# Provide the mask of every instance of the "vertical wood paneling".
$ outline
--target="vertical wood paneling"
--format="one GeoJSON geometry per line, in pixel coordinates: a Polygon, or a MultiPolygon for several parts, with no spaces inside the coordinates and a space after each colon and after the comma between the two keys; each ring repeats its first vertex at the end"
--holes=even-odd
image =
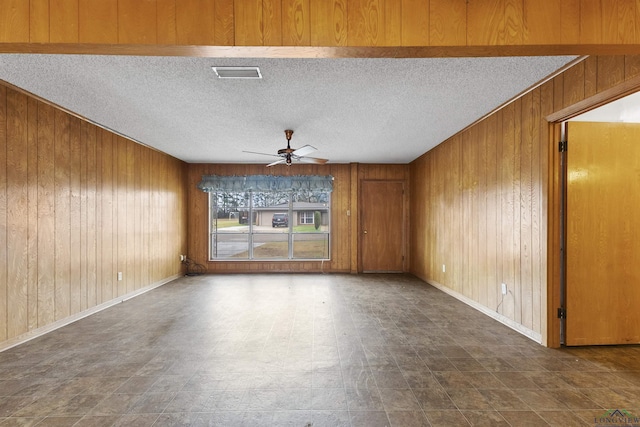
{"type": "Polygon", "coordinates": [[[629,79],[634,77],[640,74],[640,56],[636,55],[632,55],[628,56],[625,56],[625,79],[629,79]]]}
{"type": "MultiPolygon", "coordinates": [[[[8,146],[6,133],[7,125],[7,109],[6,88],[0,84],[0,248],[7,248],[7,198],[8,194],[7,189],[7,150],[8,146]]],[[[8,250],[0,250],[0,340],[7,340],[7,303],[8,283],[7,279],[8,269],[8,250]]]]}
{"type": "Polygon", "coordinates": [[[429,0],[402,0],[401,4],[402,8],[402,20],[401,24],[402,32],[402,45],[407,46],[415,46],[428,45],[430,32],[429,0]]]}
{"type": "Polygon", "coordinates": [[[27,97],[11,90],[6,97],[6,139],[10,142],[6,152],[6,181],[8,189],[6,207],[7,246],[7,271],[6,280],[8,285],[7,296],[7,330],[8,336],[15,336],[28,331],[28,294],[28,271],[27,267],[28,251],[28,231],[27,214],[28,210],[27,149],[27,97]]]}
{"type": "Polygon", "coordinates": [[[523,0],[505,0],[504,37],[505,38],[504,43],[510,45],[519,45],[523,44],[523,35],[524,31],[523,20],[524,13],[523,8],[523,0]]]}
{"type": "Polygon", "coordinates": [[[587,44],[598,44],[603,42],[602,9],[602,4],[601,0],[580,0],[580,42],[587,44]]]}
{"type": "Polygon", "coordinates": [[[49,0],[30,0],[29,25],[29,40],[33,43],[45,43],[49,42],[50,33],[49,24],[49,0]]]}
{"type": "Polygon", "coordinates": [[[487,289],[486,293],[487,297],[487,307],[497,311],[499,302],[498,295],[499,291],[498,284],[500,283],[498,275],[498,238],[500,228],[498,202],[499,202],[498,185],[498,161],[497,157],[498,137],[498,115],[494,114],[487,118],[486,123],[486,186],[486,199],[487,207],[486,211],[487,231],[486,249],[487,259],[487,276],[484,282],[487,289]]]}
{"type": "Polygon", "coordinates": [[[598,57],[591,57],[591,56],[582,61],[584,65],[584,79],[583,77],[584,95],[585,97],[589,97],[594,95],[597,93],[598,57]]]}
{"type": "Polygon", "coordinates": [[[343,46],[347,45],[348,39],[347,35],[348,27],[347,16],[348,12],[347,5],[347,0],[329,0],[325,1],[310,1],[311,25],[311,44],[314,46],[343,46]]]}
{"type": "Polygon", "coordinates": [[[597,71],[597,91],[600,92],[615,86],[623,82],[624,80],[624,66],[625,60],[624,56],[599,56],[597,63],[598,64],[597,71]]]}
{"type": "Polygon", "coordinates": [[[504,36],[505,0],[475,0],[471,2],[467,2],[467,41],[468,45],[497,45],[504,44],[504,36]]]}
{"type": "Polygon", "coordinates": [[[42,327],[51,323],[55,320],[55,243],[55,192],[54,161],[55,144],[54,140],[55,124],[55,109],[40,103],[38,110],[38,220],[38,236],[38,327],[42,327]]]}
{"type": "Polygon", "coordinates": [[[560,43],[563,44],[576,44],[580,42],[580,32],[581,28],[580,21],[580,6],[581,0],[563,0],[562,2],[558,2],[560,6],[561,25],[560,30],[561,30],[560,43]]]}
{"type": "Polygon", "coordinates": [[[262,0],[263,14],[263,44],[269,46],[278,46],[282,45],[283,36],[282,21],[282,0],[262,0]]]}
{"type": "Polygon", "coordinates": [[[514,184],[513,180],[515,175],[514,167],[516,159],[515,147],[514,110],[514,104],[509,104],[503,111],[502,131],[503,135],[500,168],[502,226],[501,232],[502,262],[502,283],[506,283],[509,293],[503,297],[502,313],[511,319],[515,319],[515,303],[514,299],[515,283],[515,277],[514,240],[515,225],[514,208],[515,203],[513,190],[514,184]]]}
{"type": "Polygon", "coordinates": [[[79,20],[78,27],[80,43],[110,43],[114,44],[118,42],[118,25],[113,25],[113,23],[118,21],[118,0],[103,0],[99,1],[91,0],[78,0],[78,10],[79,20]]]}
{"type": "Polygon", "coordinates": [[[542,285],[545,281],[544,274],[547,270],[542,268],[544,256],[542,241],[546,240],[546,232],[543,228],[544,215],[543,204],[546,186],[543,176],[547,174],[546,152],[541,149],[548,144],[547,138],[548,134],[544,128],[541,113],[541,89],[537,88],[532,93],[531,111],[527,113],[531,118],[531,135],[532,139],[531,160],[531,226],[532,230],[531,253],[531,307],[532,325],[531,329],[542,332],[543,328],[543,322],[542,318],[545,302],[542,298],[542,285]]]}
{"type": "Polygon", "coordinates": [[[114,290],[114,273],[116,261],[115,255],[117,254],[117,243],[114,237],[115,232],[114,209],[114,188],[116,187],[114,177],[115,165],[116,165],[114,153],[114,138],[112,134],[99,128],[99,143],[101,148],[99,157],[102,161],[100,174],[101,188],[101,206],[100,210],[101,214],[100,223],[102,247],[100,257],[102,262],[100,294],[99,303],[106,302],[117,296],[117,294],[114,290]]]}
{"type": "MultiPolygon", "coordinates": [[[[126,293],[132,293],[135,289],[135,256],[136,218],[137,214],[135,200],[135,172],[136,160],[134,142],[124,139],[122,140],[126,150],[122,153],[126,162],[126,183],[124,187],[126,196],[124,200],[127,208],[126,225],[126,230],[124,236],[120,236],[124,240],[126,248],[126,258],[119,257],[123,261],[126,286],[125,284],[126,293]]],[[[171,208],[166,212],[174,212],[171,208]]]]}
{"type": "Polygon", "coordinates": [[[479,46],[515,45],[612,44],[623,45],[637,43],[640,38],[638,26],[640,11],[636,0],[482,0],[182,0],[23,0],[6,0],[0,3],[0,42],[19,43],[74,43],[121,44],[277,46],[286,45],[340,46],[348,44],[352,46],[479,46]],[[302,10],[304,22],[300,21],[302,10]]]}
{"type": "Polygon", "coordinates": [[[82,300],[83,294],[81,274],[81,268],[84,267],[84,257],[81,251],[81,233],[83,229],[81,225],[81,151],[80,130],[80,119],[71,117],[69,131],[69,148],[70,152],[69,163],[70,207],[69,217],[70,227],[70,273],[69,277],[70,297],[70,314],[74,314],[79,313],[82,309],[82,300]]]}
{"type": "Polygon", "coordinates": [[[157,41],[157,17],[156,0],[118,0],[118,42],[125,44],[155,44],[157,41]]]}
{"type": "MultiPolygon", "coordinates": [[[[175,2],[176,22],[176,31],[178,44],[191,45],[216,45],[216,4],[221,0],[180,0],[175,2]],[[197,14],[193,14],[193,10],[198,10],[197,14]]],[[[219,18],[224,20],[224,14],[219,18]]]]}
{"type": "Polygon", "coordinates": [[[70,181],[70,116],[57,109],[54,115],[54,196],[55,215],[54,226],[55,238],[54,243],[55,275],[55,319],[60,320],[70,315],[71,281],[71,250],[70,245],[71,237],[70,208],[71,204],[70,181]]]}
{"type": "Polygon", "coordinates": [[[565,74],[567,81],[563,88],[564,92],[564,105],[571,105],[584,98],[585,91],[584,78],[584,74],[585,70],[583,61],[575,66],[570,68],[565,74]]]}
{"type": "Polygon", "coordinates": [[[234,8],[235,30],[235,44],[238,46],[262,46],[264,42],[264,37],[263,4],[262,0],[246,0],[244,1],[234,1],[234,8]]]}
{"type": "Polygon", "coordinates": [[[214,23],[215,30],[215,45],[227,45],[231,46],[235,44],[235,28],[234,21],[235,23],[234,8],[234,0],[215,0],[215,25],[214,23]]]}
{"type": "Polygon", "coordinates": [[[79,0],[49,0],[50,20],[50,43],[78,43],[79,39],[79,0]]]}
{"type": "Polygon", "coordinates": [[[530,329],[534,330],[533,317],[533,266],[532,262],[533,254],[532,250],[533,242],[533,226],[532,221],[533,197],[534,189],[532,171],[532,162],[535,136],[537,132],[538,117],[534,116],[533,97],[532,93],[527,93],[522,99],[521,119],[522,127],[520,166],[520,249],[520,288],[521,324],[530,329]]]}
{"type": "Polygon", "coordinates": [[[113,143],[114,171],[114,204],[115,208],[114,215],[114,237],[115,249],[112,276],[115,282],[114,287],[114,296],[124,296],[127,292],[127,284],[129,280],[129,276],[126,267],[128,257],[127,236],[127,222],[128,218],[127,191],[128,180],[127,171],[126,142],[121,136],[113,136],[113,143]],[[122,279],[118,278],[118,273],[122,273],[122,279]]]}
{"type": "Polygon", "coordinates": [[[617,0],[604,2],[602,9],[602,14],[603,40],[607,43],[620,43],[625,44],[634,43],[636,39],[636,0],[617,0]]]}
{"type": "Polygon", "coordinates": [[[88,228],[88,193],[89,189],[88,170],[89,157],[88,150],[90,144],[89,127],[88,122],[80,121],[80,127],[79,140],[84,142],[78,146],[79,151],[80,165],[79,172],[80,192],[80,223],[78,224],[80,232],[79,256],[80,275],[79,282],[80,292],[79,296],[80,306],[80,311],[88,309],[88,272],[89,268],[88,263],[90,256],[90,251],[88,245],[90,232],[88,228]]]}
{"type": "Polygon", "coordinates": [[[402,46],[402,2],[385,0],[384,5],[384,46],[402,46]]]}
{"type": "Polygon", "coordinates": [[[478,238],[475,242],[475,252],[474,257],[478,265],[478,273],[475,274],[471,285],[475,295],[475,299],[485,306],[488,306],[488,284],[489,270],[488,233],[488,220],[490,207],[487,204],[489,191],[487,184],[489,175],[488,166],[490,164],[488,156],[487,120],[479,124],[478,146],[478,163],[477,178],[478,184],[476,194],[477,202],[475,211],[477,224],[478,224],[477,233],[478,238]]]}
{"type": "Polygon", "coordinates": [[[283,0],[282,12],[283,22],[282,28],[283,32],[283,45],[303,46],[307,46],[311,44],[311,30],[310,0],[283,0]]]}
{"type": "Polygon", "coordinates": [[[466,44],[467,29],[467,0],[430,0],[429,5],[430,9],[429,14],[430,21],[429,28],[429,44],[433,46],[461,46],[466,44]]]}
{"type": "Polygon", "coordinates": [[[157,30],[157,43],[165,45],[179,44],[177,37],[177,13],[176,11],[177,5],[175,0],[156,0],[157,22],[156,26],[157,30]]]}
{"type": "Polygon", "coordinates": [[[38,141],[37,137],[38,121],[38,102],[32,98],[28,98],[27,137],[27,193],[28,201],[26,219],[28,226],[27,284],[27,308],[28,330],[32,330],[38,327],[38,303],[37,299],[38,291],[38,214],[38,141]]]}
{"type": "Polygon", "coordinates": [[[181,272],[177,257],[186,247],[186,211],[183,163],[119,137],[21,93],[0,85],[0,279],[0,346],[8,339],[17,338],[113,299],[116,273],[121,266],[126,282],[125,294],[136,291],[181,272]],[[149,206],[143,182],[149,183],[152,163],[154,173],[162,177],[154,183],[157,195],[156,206],[149,206]],[[126,215],[114,217],[114,193],[118,196],[126,215]],[[158,248],[155,260],[150,258],[144,244],[146,238],[146,248],[158,248]],[[123,262],[117,257],[120,242],[125,244],[123,262]],[[144,227],[152,210],[155,214],[155,224],[144,227]],[[119,140],[115,154],[113,148],[114,140],[119,140]],[[125,224],[121,232],[117,224],[125,224]]]}
{"type": "Polygon", "coordinates": [[[5,0],[0,3],[0,40],[8,42],[29,42],[29,32],[30,6],[29,2],[22,0],[5,0]]]}
{"type": "Polygon", "coordinates": [[[95,132],[95,145],[96,161],[95,165],[96,171],[95,177],[96,191],[96,213],[95,217],[96,231],[95,235],[96,241],[96,259],[101,261],[96,266],[95,298],[97,305],[103,302],[102,294],[102,290],[104,278],[104,264],[105,262],[103,250],[103,231],[105,224],[103,219],[104,215],[103,208],[104,195],[103,186],[103,173],[104,166],[102,160],[104,156],[103,153],[102,134],[99,128],[95,127],[91,132],[95,132]]]}
{"type": "Polygon", "coordinates": [[[558,2],[541,8],[538,0],[523,0],[523,17],[524,27],[522,44],[545,44],[551,41],[562,39],[562,21],[563,17],[562,8],[562,2],[558,2]]]}
{"type": "Polygon", "coordinates": [[[385,24],[384,7],[384,0],[347,0],[348,10],[347,18],[348,28],[348,46],[380,46],[384,45],[385,24]]]}
{"type": "Polygon", "coordinates": [[[540,147],[540,198],[541,202],[540,225],[540,286],[534,281],[534,287],[540,294],[541,305],[539,310],[543,342],[550,346],[556,347],[560,345],[559,326],[559,318],[547,323],[547,314],[560,306],[555,293],[550,288],[552,281],[547,278],[556,277],[557,263],[559,256],[555,256],[554,249],[549,250],[551,246],[556,247],[552,242],[559,238],[559,233],[556,232],[554,211],[555,213],[557,205],[553,202],[559,192],[554,183],[559,182],[555,179],[558,174],[558,169],[553,159],[559,154],[555,148],[558,138],[550,137],[553,132],[548,122],[544,118],[553,112],[553,82],[547,82],[540,87],[540,136],[541,140],[540,147]],[[554,261],[548,262],[553,257],[554,261]]]}

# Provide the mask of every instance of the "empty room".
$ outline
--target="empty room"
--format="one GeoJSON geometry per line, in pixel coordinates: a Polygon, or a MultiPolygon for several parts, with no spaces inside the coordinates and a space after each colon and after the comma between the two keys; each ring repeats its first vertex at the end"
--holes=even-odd
{"type": "Polygon", "coordinates": [[[640,219],[640,135],[640,4],[626,0],[321,0],[1,0],[0,5],[0,426],[459,426],[463,425],[556,426],[640,425],[640,219]]]}

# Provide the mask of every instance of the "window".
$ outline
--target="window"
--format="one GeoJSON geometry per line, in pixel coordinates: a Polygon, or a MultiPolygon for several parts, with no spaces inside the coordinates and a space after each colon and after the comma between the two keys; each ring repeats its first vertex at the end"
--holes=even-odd
{"type": "MultiPolygon", "coordinates": [[[[209,195],[210,232],[209,234],[210,260],[321,260],[330,259],[330,188],[299,188],[283,190],[262,190],[252,188],[236,192],[237,185],[231,189],[224,188],[210,189],[209,195]]],[[[199,187],[204,187],[204,180],[199,187]]]]}
{"type": "Polygon", "coordinates": [[[302,224],[313,224],[314,222],[314,212],[312,211],[303,211],[299,212],[299,222],[302,224]]]}

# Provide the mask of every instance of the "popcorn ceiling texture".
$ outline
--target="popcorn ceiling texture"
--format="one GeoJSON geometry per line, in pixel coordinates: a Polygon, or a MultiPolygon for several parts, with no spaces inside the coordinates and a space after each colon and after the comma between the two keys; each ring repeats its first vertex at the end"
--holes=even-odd
{"type": "Polygon", "coordinates": [[[273,157],[244,153],[243,150],[272,153],[287,145],[283,130],[295,130],[291,143],[293,149],[308,144],[319,150],[310,156],[327,158],[334,163],[408,163],[487,113],[543,79],[576,58],[572,56],[542,57],[388,59],[245,59],[168,57],[2,54],[0,58],[0,79],[26,90],[117,132],[188,162],[243,163],[269,163],[273,157]],[[243,66],[259,66],[264,78],[260,80],[218,80],[210,66],[243,66]]]}

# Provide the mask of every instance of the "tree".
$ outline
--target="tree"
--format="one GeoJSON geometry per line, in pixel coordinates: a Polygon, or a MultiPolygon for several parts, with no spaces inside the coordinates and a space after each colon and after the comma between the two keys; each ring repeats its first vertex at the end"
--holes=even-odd
{"type": "Polygon", "coordinates": [[[315,211],[314,214],[314,226],[317,231],[320,227],[321,223],[321,212],[319,211],[315,211]]]}

